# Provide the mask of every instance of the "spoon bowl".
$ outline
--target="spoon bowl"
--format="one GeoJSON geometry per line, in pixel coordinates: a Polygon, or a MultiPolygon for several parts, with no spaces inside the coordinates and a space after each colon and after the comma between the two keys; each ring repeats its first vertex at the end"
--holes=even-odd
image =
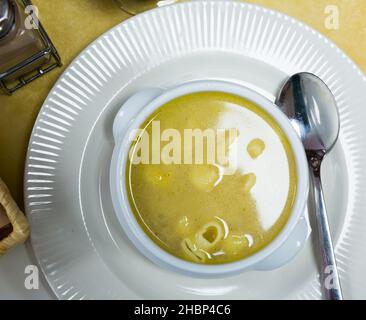
{"type": "Polygon", "coordinates": [[[289,118],[302,140],[306,151],[321,152],[325,153],[331,150],[337,140],[339,134],[340,124],[338,111],[334,97],[330,90],[322,80],[316,76],[310,73],[303,72],[294,75],[289,78],[283,86],[277,99],[276,103],[289,118]]]}

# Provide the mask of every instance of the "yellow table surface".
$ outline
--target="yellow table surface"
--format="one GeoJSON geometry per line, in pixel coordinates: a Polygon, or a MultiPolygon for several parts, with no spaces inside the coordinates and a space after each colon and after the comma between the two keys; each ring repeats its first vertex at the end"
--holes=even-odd
{"type": "MultiPolygon", "coordinates": [[[[60,53],[64,65],[23,88],[10,97],[0,94],[0,176],[8,186],[19,205],[23,206],[23,182],[24,162],[29,138],[36,116],[43,102],[56,80],[75,57],[92,41],[107,30],[130,16],[118,8],[113,0],[33,0],[34,5],[39,8],[40,18],[46,30],[60,53]]],[[[332,40],[349,55],[366,74],[366,0],[250,0],[246,2],[259,4],[288,14],[310,25],[332,40]],[[326,14],[324,9],[331,4],[339,7],[339,30],[328,30],[325,25],[326,14]]]]}

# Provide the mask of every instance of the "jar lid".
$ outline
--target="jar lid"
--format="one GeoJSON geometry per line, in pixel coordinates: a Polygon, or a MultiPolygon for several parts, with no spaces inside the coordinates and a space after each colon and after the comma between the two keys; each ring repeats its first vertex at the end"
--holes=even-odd
{"type": "Polygon", "coordinates": [[[15,20],[14,9],[13,4],[11,0],[1,0],[0,3],[0,39],[5,36],[9,32],[13,25],[15,20]]]}

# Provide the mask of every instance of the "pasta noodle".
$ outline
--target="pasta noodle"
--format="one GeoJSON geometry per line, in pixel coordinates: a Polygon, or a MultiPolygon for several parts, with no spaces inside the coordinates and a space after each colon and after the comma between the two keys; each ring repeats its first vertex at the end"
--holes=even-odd
{"type": "Polygon", "coordinates": [[[254,139],[248,144],[247,149],[247,151],[252,158],[255,159],[260,156],[263,152],[265,148],[265,144],[264,144],[263,140],[259,139],[254,139]]]}
{"type": "Polygon", "coordinates": [[[194,237],[195,241],[193,243],[190,238],[186,238],[182,240],[181,246],[183,250],[189,259],[193,261],[201,263],[206,262],[207,258],[211,258],[211,254],[221,242],[224,236],[223,227],[218,221],[213,221],[206,224],[196,233],[194,237]]]}
{"type": "Polygon", "coordinates": [[[205,262],[207,258],[207,254],[202,250],[198,248],[195,244],[192,244],[191,240],[187,238],[184,238],[182,242],[182,248],[185,254],[192,260],[196,262],[203,263],[205,262]]]}
{"type": "Polygon", "coordinates": [[[193,165],[192,168],[190,176],[192,184],[198,189],[202,191],[208,192],[212,190],[219,179],[219,170],[216,166],[212,165],[193,165]]]}
{"type": "Polygon", "coordinates": [[[195,237],[197,246],[202,249],[207,250],[213,249],[223,238],[224,234],[222,225],[219,222],[213,221],[206,224],[196,233],[195,237]]]}
{"type": "Polygon", "coordinates": [[[256,182],[256,175],[254,173],[250,173],[245,175],[242,177],[244,183],[243,185],[243,189],[244,193],[249,193],[254,186],[256,182]]]}
{"type": "Polygon", "coordinates": [[[223,241],[223,243],[222,248],[226,254],[234,255],[243,254],[244,250],[249,247],[248,246],[248,241],[245,235],[243,234],[233,234],[223,241]]]}

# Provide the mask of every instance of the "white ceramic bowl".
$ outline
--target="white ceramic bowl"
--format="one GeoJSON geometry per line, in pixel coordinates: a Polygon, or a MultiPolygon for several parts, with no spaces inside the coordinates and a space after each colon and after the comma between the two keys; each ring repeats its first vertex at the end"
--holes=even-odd
{"type": "Polygon", "coordinates": [[[305,154],[301,141],[285,115],[271,102],[259,94],[245,87],[222,81],[195,81],[166,90],[156,88],[143,90],[135,94],[125,102],[116,116],[113,126],[113,133],[115,144],[110,167],[110,189],[114,209],[123,230],[131,241],[141,253],[157,264],[170,270],[198,277],[218,277],[232,275],[245,270],[269,270],[277,268],[289,262],[301,249],[309,236],[310,228],[307,217],[306,206],[309,186],[308,173],[308,167],[305,154]],[[295,155],[298,182],[295,202],[290,216],[285,226],[277,237],[268,245],[257,253],[238,261],[219,265],[207,265],[192,263],[176,257],[162,249],[151,240],[139,225],[133,213],[128,200],[126,184],[126,167],[130,145],[129,137],[133,130],[138,128],[156,109],[174,98],[191,93],[203,91],[218,91],[236,94],[254,102],[270,114],[279,124],[289,140],[295,155]]]}

